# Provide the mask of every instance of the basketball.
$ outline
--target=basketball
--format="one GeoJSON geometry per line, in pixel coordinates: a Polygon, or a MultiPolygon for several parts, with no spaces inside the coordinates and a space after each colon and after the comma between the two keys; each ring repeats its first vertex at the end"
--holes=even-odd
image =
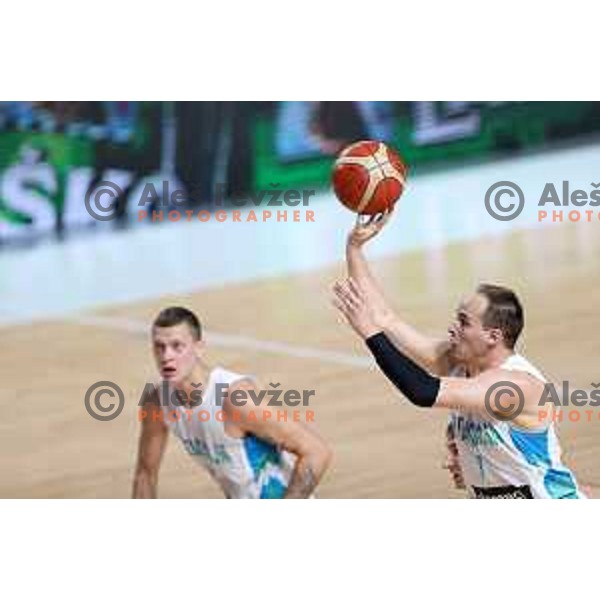
{"type": "Polygon", "coordinates": [[[391,209],[400,197],[405,187],[407,168],[399,155],[382,142],[374,141],[360,141],[347,146],[338,156],[334,164],[332,176],[332,185],[337,198],[349,209],[360,214],[372,215],[385,212],[391,209]]]}

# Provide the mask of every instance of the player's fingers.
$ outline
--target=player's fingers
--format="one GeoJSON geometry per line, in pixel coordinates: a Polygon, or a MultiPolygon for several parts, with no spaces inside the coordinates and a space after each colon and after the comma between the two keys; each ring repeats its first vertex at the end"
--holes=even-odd
{"type": "Polygon", "coordinates": [[[455,487],[460,489],[464,489],[465,485],[464,478],[463,480],[462,473],[453,471],[451,469],[450,473],[452,481],[455,487]]]}
{"type": "Polygon", "coordinates": [[[349,289],[350,291],[348,280],[344,280],[342,281],[338,281],[334,286],[334,290],[337,294],[342,296],[343,297],[347,297],[349,293],[349,289]]]}
{"type": "Polygon", "coordinates": [[[453,485],[458,489],[465,489],[465,484],[461,470],[456,468],[453,464],[446,463],[442,465],[442,468],[448,471],[453,485]]]}
{"type": "Polygon", "coordinates": [[[334,292],[339,301],[343,303],[345,308],[348,310],[354,311],[359,309],[361,305],[360,299],[356,295],[349,287],[347,282],[344,282],[334,289],[334,292]]]}
{"type": "Polygon", "coordinates": [[[347,281],[347,284],[350,291],[358,298],[362,300],[364,297],[363,291],[362,289],[356,281],[351,277],[349,277],[347,281]]]}
{"type": "Polygon", "coordinates": [[[458,448],[456,442],[452,441],[448,441],[447,444],[447,449],[450,455],[454,456],[458,456],[458,448]]]}
{"type": "Polygon", "coordinates": [[[379,213],[379,217],[377,221],[377,222],[380,228],[381,227],[386,223],[389,218],[389,216],[391,213],[391,209],[388,209],[383,212],[379,213]]]}
{"type": "Polygon", "coordinates": [[[452,472],[456,469],[456,465],[454,461],[453,461],[451,457],[447,457],[443,463],[442,468],[451,472],[452,472]]]}
{"type": "Polygon", "coordinates": [[[332,287],[332,290],[335,292],[341,288],[341,282],[339,281],[335,281],[332,287]]]}
{"type": "Polygon", "coordinates": [[[336,283],[333,288],[333,297],[337,302],[346,304],[345,303],[345,295],[343,290],[340,284],[336,283]]]}
{"type": "Polygon", "coordinates": [[[347,284],[345,291],[346,296],[345,296],[349,303],[356,309],[360,308],[364,304],[362,292],[356,285],[349,281],[347,284]]]}
{"type": "Polygon", "coordinates": [[[354,327],[356,317],[356,313],[352,307],[347,303],[338,299],[334,300],[334,305],[344,317],[347,323],[354,327]]]}
{"type": "Polygon", "coordinates": [[[345,304],[346,298],[346,294],[343,287],[341,285],[337,284],[336,285],[333,290],[334,294],[334,295],[340,302],[344,302],[345,304]]]}
{"type": "Polygon", "coordinates": [[[373,235],[379,232],[387,222],[393,212],[394,207],[391,207],[382,212],[371,215],[357,214],[355,225],[355,231],[362,233],[364,235],[373,235]]]}
{"type": "Polygon", "coordinates": [[[373,224],[374,231],[378,233],[384,227],[387,222],[389,215],[387,211],[386,212],[380,213],[377,214],[373,224]]]}
{"type": "Polygon", "coordinates": [[[464,485],[464,479],[462,469],[459,467],[455,467],[449,470],[453,479],[457,485],[465,486],[464,485]]]}
{"type": "Polygon", "coordinates": [[[339,281],[335,283],[333,289],[336,294],[342,298],[346,296],[347,284],[345,280],[343,281],[339,281]]]}
{"type": "Polygon", "coordinates": [[[456,480],[455,479],[455,484],[456,488],[461,489],[466,489],[466,485],[464,479],[461,477],[456,480]]]}
{"type": "Polygon", "coordinates": [[[379,228],[379,229],[383,229],[391,218],[393,213],[394,213],[394,207],[392,207],[381,213],[381,218],[378,222],[377,224],[379,228]]]}
{"type": "Polygon", "coordinates": [[[356,227],[359,233],[366,237],[369,237],[373,235],[378,231],[381,214],[376,214],[372,215],[357,215],[357,223],[356,227]]]}
{"type": "Polygon", "coordinates": [[[380,224],[381,227],[385,226],[390,219],[393,213],[393,207],[389,209],[384,213],[383,212],[382,218],[380,224]]]}
{"type": "Polygon", "coordinates": [[[361,295],[357,287],[352,280],[349,278],[340,285],[339,290],[344,299],[354,304],[358,304],[361,299],[361,295]]]}
{"type": "Polygon", "coordinates": [[[345,317],[348,317],[348,310],[344,302],[335,297],[332,298],[332,303],[336,309],[337,308],[345,317]]]}
{"type": "Polygon", "coordinates": [[[375,235],[381,231],[387,222],[388,218],[387,213],[378,213],[369,224],[369,231],[371,235],[375,235]]]}
{"type": "Polygon", "coordinates": [[[361,304],[354,294],[350,293],[346,293],[343,297],[344,302],[350,311],[355,312],[361,309],[361,304]]]}
{"type": "Polygon", "coordinates": [[[365,231],[363,230],[367,229],[371,222],[371,217],[368,215],[360,214],[360,212],[357,216],[355,225],[355,229],[361,231],[365,231]]]}

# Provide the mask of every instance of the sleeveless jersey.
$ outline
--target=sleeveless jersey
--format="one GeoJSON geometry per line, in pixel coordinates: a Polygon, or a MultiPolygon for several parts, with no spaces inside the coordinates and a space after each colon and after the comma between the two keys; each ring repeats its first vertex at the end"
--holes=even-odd
{"type": "Polygon", "coordinates": [[[187,452],[198,462],[204,466],[219,484],[227,498],[283,498],[293,471],[295,458],[290,453],[280,450],[275,446],[250,434],[237,439],[225,433],[225,419],[222,404],[218,399],[223,396],[219,391],[243,379],[253,379],[248,376],[240,375],[216,366],[211,372],[202,395],[202,402],[193,408],[180,406],[166,382],[162,382],[157,388],[165,422],[169,428],[181,441],[187,452]]]}
{"type": "MultiPolygon", "coordinates": [[[[534,428],[522,428],[509,421],[501,421],[490,416],[484,417],[463,411],[453,411],[450,416],[450,430],[456,442],[464,479],[471,494],[477,498],[583,498],[573,474],[562,462],[559,444],[553,423],[534,428]]],[[[536,367],[519,354],[513,354],[499,367],[504,370],[525,372],[545,383],[545,378],[536,367]]]]}

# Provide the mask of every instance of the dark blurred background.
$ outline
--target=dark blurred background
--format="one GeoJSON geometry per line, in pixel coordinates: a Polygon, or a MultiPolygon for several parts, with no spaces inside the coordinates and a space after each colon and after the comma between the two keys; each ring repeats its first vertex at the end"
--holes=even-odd
{"type": "Polygon", "coordinates": [[[458,168],[468,163],[545,150],[560,145],[583,144],[600,134],[600,102],[366,102],[64,102],[0,102],[0,246],[91,230],[99,226],[82,209],[85,193],[99,180],[115,181],[124,191],[117,205],[119,216],[110,227],[127,227],[135,224],[132,196],[143,181],[169,181],[172,188],[182,188],[190,206],[214,208],[215,197],[236,198],[276,184],[285,188],[305,186],[328,187],[333,156],[348,143],[362,139],[385,140],[397,149],[409,164],[413,175],[437,169],[458,168]]]}

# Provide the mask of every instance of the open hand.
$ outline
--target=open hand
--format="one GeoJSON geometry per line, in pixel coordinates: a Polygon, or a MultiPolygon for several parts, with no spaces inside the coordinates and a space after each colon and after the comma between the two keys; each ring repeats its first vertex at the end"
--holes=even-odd
{"type": "Polygon", "coordinates": [[[381,331],[381,328],[377,326],[374,318],[372,309],[361,289],[351,277],[342,282],[336,282],[333,287],[334,296],[333,300],[334,304],[346,318],[348,322],[359,335],[365,339],[381,331]]]}
{"type": "Polygon", "coordinates": [[[392,215],[393,209],[384,213],[380,213],[372,216],[366,220],[364,215],[357,215],[357,219],[355,225],[349,234],[347,242],[349,246],[362,247],[368,241],[377,235],[383,228],[389,220],[390,216],[392,215]]]}

